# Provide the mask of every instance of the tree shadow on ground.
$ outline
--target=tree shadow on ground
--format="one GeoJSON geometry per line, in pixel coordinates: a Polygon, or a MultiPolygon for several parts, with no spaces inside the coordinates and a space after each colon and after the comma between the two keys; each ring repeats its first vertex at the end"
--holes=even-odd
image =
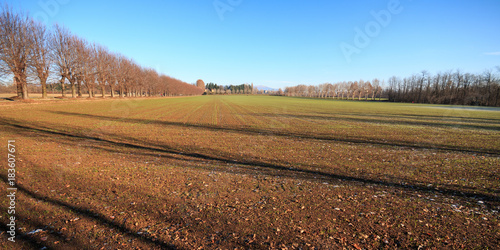
{"type": "MultiPolygon", "coordinates": [[[[9,240],[8,244],[16,245],[20,241],[24,243],[33,249],[51,249],[46,246],[46,245],[39,242],[35,239],[25,234],[20,234],[16,229],[16,236],[15,238],[16,242],[10,242],[9,240]]],[[[0,223],[0,230],[2,230],[2,232],[6,232],[10,230],[4,223],[0,223]]],[[[19,214],[18,216],[17,214],[16,218],[20,218],[19,214]]],[[[6,248],[10,245],[5,245],[6,248]]],[[[10,235],[6,236],[10,238],[10,235]]],[[[3,178],[3,174],[1,177],[3,178]]]]}
{"type": "MultiPolygon", "coordinates": [[[[476,125],[470,124],[456,123],[461,121],[454,121],[455,123],[450,123],[440,122],[436,121],[436,117],[428,119],[433,119],[431,120],[420,121],[412,120],[401,120],[402,116],[390,116],[377,114],[377,115],[342,114],[334,116],[328,115],[328,116],[304,114],[281,114],[263,113],[258,115],[268,117],[285,117],[302,119],[323,120],[338,121],[357,122],[373,124],[403,125],[418,126],[432,127],[439,128],[459,128],[476,129],[485,130],[500,131],[500,126],[498,122],[494,123],[490,123],[495,126],[476,125]],[[360,116],[372,117],[370,118],[363,118],[359,117],[360,116]],[[358,116],[358,117],[351,117],[353,116],[358,116]]],[[[475,123],[479,123],[484,124],[484,122],[475,121],[475,123]]]]}
{"type": "MultiPolygon", "coordinates": [[[[107,218],[102,214],[98,212],[89,210],[84,208],[77,207],[69,203],[45,196],[30,190],[26,187],[18,183],[16,185],[18,192],[21,192],[31,198],[49,203],[49,204],[64,208],[72,212],[86,217],[94,220],[108,227],[108,228],[112,228],[127,236],[137,239],[149,245],[163,249],[177,249],[174,245],[162,242],[156,241],[153,237],[145,235],[140,235],[128,228],[127,228],[120,224],[107,218]]],[[[29,237],[21,234],[19,237],[30,244],[37,247],[42,246],[38,243],[29,237]]],[[[8,179],[4,174],[0,174],[0,179],[6,183],[8,183],[8,179]]]]}
{"type": "MultiPolygon", "coordinates": [[[[495,203],[499,202],[499,196],[481,192],[480,190],[472,191],[459,190],[447,188],[441,188],[437,189],[431,186],[416,183],[412,184],[404,184],[395,182],[373,179],[344,175],[301,168],[291,168],[284,164],[267,162],[255,159],[230,159],[231,155],[224,156],[208,154],[190,149],[177,149],[165,144],[161,144],[137,139],[120,136],[120,142],[110,138],[118,138],[118,136],[107,135],[103,134],[103,138],[90,136],[74,132],[69,132],[52,127],[48,127],[40,125],[23,125],[15,120],[4,120],[0,121],[0,125],[11,129],[18,134],[23,133],[27,136],[35,134],[42,136],[58,136],[68,139],[91,140],[101,144],[109,146],[114,149],[119,148],[126,148],[138,150],[142,150],[158,155],[158,153],[181,155],[195,159],[202,160],[211,161],[215,164],[236,165],[254,168],[253,173],[258,174],[266,173],[258,170],[263,169],[270,170],[271,172],[278,171],[280,176],[288,176],[292,178],[308,180],[333,181],[343,180],[358,183],[383,186],[405,190],[417,191],[429,193],[438,193],[457,198],[468,198],[479,199],[495,203]]],[[[190,167],[188,163],[185,167],[190,167]]],[[[69,142],[74,144],[74,141],[69,142]]]]}
{"type": "MultiPolygon", "coordinates": [[[[19,231],[19,227],[26,228],[27,226],[31,227],[35,229],[42,229],[44,233],[53,237],[60,242],[64,242],[64,248],[69,249],[80,249],[83,244],[78,238],[74,238],[67,242],[69,235],[64,235],[63,233],[54,231],[52,227],[51,229],[47,224],[30,217],[26,217],[22,215],[23,212],[19,212],[15,215],[17,223],[16,238],[15,237],[16,242],[9,242],[9,244],[17,245],[20,241],[24,243],[34,249],[55,249],[46,243],[36,238],[35,234],[26,233],[22,233],[19,231]]],[[[9,230],[2,222],[1,228],[5,233],[9,230]]],[[[4,182],[6,179],[6,177],[0,173],[0,177],[4,182]]],[[[19,191],[31,198],[35,197],[30,196],[18,188],[18,192],[19,191]]],[[[26,200],[21,203],[25,205],[26,200]]]]}
{"type": "Polygon", "coordinates": [[[417,149],[450,151],[454,152],[500,156],[500,150],[479,148],[465,147],[427,143],[417,143],[409,141],[399,140],[385,141],[375,138],[364,138],[342,137],[334,136],[325,134],[313,135],[309,133],[302,133],[291,131],[285,131],[277,129],[258,129],[247,126],[222,126],[206,124],[198,124],[178,122],[146,119],[128,118],[119,118],[106,116],[57,111],[59,112],[50,112],[61,115],[82,117],[92,119],[118,122],[144,124],[152,124],[164,126],[174,126],[190,128],[198,128],[210,131],[216,131],[231,132],[252,135],[266,135],[303,139],[321,140],[361,144],[367,144],[377,146],[408,147],[417,149]]]}
{"type": "MultiPolygon", "coordinates": [[[[64,198],[60,198],[57,193],[47,194],[48,190],[43,190],[45,186],[30,185],[31,191],[27,186],[20,184],[16,185],[18,192],[29,198],[27,202],[34,203],[43,202],[57,208],[61,208],[66,212],[94,222],[98,225],[122,234],[124,238],[130,238],[141,242],[147,245],[149,249],[184,249],[185,245],[166,243],[165,239],[160,232],[171,227],[179,229],[170,233],[170,237],[181,229],[189,229],[189,235],[196,235],[198,239],[206,239],[213,234],[225,235],[224,233],[208,227],[190,214],[189,210],[198,210],[198,206],[191,205],[187,199],[184,204],[178,204],[176,200],[170,200],[168,196],[145,191],[141,189],[132,189],[136,186],[129,183],[107,183],[99,181],[91,176],[77,173],[66,173],[65,179],[77,179],[90,188],[82,190],[78,184],[72,184],[76,189],[72,196],[91,195],[92,204],[80,206],[80,199],[73,201],[63,201],[64,198]],[[107,198],[107,194],[116,194],[109,189],[120,190],[119,195],[127,198],[115,204],[114,211],[128,211],[125,220],[112,219],[100,212],[103,207],[111,203],[107,198]],[[154,234],[142,229],[134,230],[125,224],[126,220],[131,218],[132,214],[141,214],[142,224],[139,228],[149,228],[153,225],[158,227],[154,228],[154,234]],[[133,207],[127,206],[131,201],[135,203],[133,207]],[[182,209],[173,209],[171,208],[181,205],[182,209]],[[162,213],[160,209],[166,209],[169,213],[162,213]],[[154,223],[144,225],[150,221],[154,223]],[[100,190],[96,195],[95,190],[100,190]]],[[[55,232],[49,232],[51,236],[64,243],[58,248],[65,248],[78,249],[96,247],[85,240],[84,232],[78,229],[77,235],[68,240],[55,232]]],[[[49,243],[41,242],[25,233],[18,233],[16,237],[34,249],[52,249],[49,243]]],[[[25,226],[44,229],[47,233],[50,224],[54,223],[54,219],[43,222],[36,221],[32,218],[22,225],[25,226]]],[[[228,244],[241,247],[248,247],[244,242],[236,241],[228,244]]],[[[224,226],[230,219],[222,216],[217,218],[224,226]]],[[[54,185],[58,180],[48,178],[44,180],[44,184],[48,183],[54,185]]],[[[7,176],[0,174],[0,180],[7,182],[7,176]]],[[[27,164],[35,169],[41,167],[29,162],[27,164]]],[[[22,219],[22,211],[16,216],[18,221],[22,219]]],[[[65,213],[58,213],[60,219],[64,220],[65,213]]],[[[61,224],[69,229],[69,225],[61,224]]],[[[228,230],[225,234],[232,233],[228,230]]],[[[8,229],[2,224],[2,228],[8,229]]]]}
{"type": "Polygon", "coordinates": [[[425,121],[434,121],[438,120],[452,122],[466,122],[482,124],[486,123],[488,124],[499,125],[500,119],[488,118],[481,118],[465,116],[456,116],[447,114],[443,115],[416,114],[401,113],[397,114],[381,113],[372,113],[350,112],[352,113],[344,112],[331,112],[327,113],[323,112],[316,112],[314,113],[320,116],[328,116],[332,117],[337,116],[350,116],[373,117],[377,117],[381,116],[385,118],[398,119],[411,119],[425,121]]]}

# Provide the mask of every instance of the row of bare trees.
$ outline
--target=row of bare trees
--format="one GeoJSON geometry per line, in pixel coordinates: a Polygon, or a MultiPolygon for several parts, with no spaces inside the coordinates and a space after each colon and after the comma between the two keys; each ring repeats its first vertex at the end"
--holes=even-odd
{"type": "MultiPolygon", "coordinates": [[[[392,77],[388,81],[387,95],[390,101],[423,103],[442,104],[469,105],[484,106],[500,106],[500,76],[493,73],[493,70],[487,70],[482,74],[478,74],[464,73],[458,70],[453,72],[438,73],[434,75],[429,74],[427,71],[423,71],[419,74],[404,78],[392,77]]],[[[497,71],[500,72],[500,67],[497,67],[497,71]]]]}
{"type": "Polygon", "coordinates": [[[14,12],[8,6],[4,6],[0,15],[0,77],[3,79],[12,77],[13,81],[16,86],[18,96],[23,99],[28,99],[28,84],[40,84],[42,91],[42,97],[47,98],[46,84],[50,77],[57,78],[60,85],[62,96],[66,96],[66,85],[71,89],[71,97],[82,97],[85,92],[90,97],[95,97],[97,88],[104,98],[108,92],[112,97],[149,96],[197,95],[204,93],[203,89],[162,74],[150,68],[142,67],[130,59],[120,54],[112,52],[102,45],[90,42],[73,34],[66,28],[56,25],[51,29],[40,23],[36,22],[28,15],[14,12]]]}
{"type": "MultiPolygon", "coordinates": [[[[327,83],[319,85],[300,85],[286,88],[283,94],[279,93],[281,95],[303,97],[330,98],[361,100],[374,100],[377,98],[386,98],[390,101],[438,104],[470,105],[483,106],[500,106],[500,76],[492,70],[487,70],[481,74],[464,73],[458,70],[454,72],[450,71],[433,75],[426,71],[404,78],[392,77],[388,80],[387,85],[383,88],[384,82],[375,79],[370,82],[361,80],[357,81],[341,82],[334,84],[327,83]]],[[[500,73],[500,66],[495,70],[500,73]]]]}
{"type": "Polygon", "coordinates": [[[383,91],[379,79],[375,79],[371,81],[358,80],[360,81],[339,82],[334,84],[328,83],[317,85],[300,85],[292,87],[286,87],[282,95],[290,96],[303,97],[330,98],[361,100],[369,100],[367,99],[375,100],[375,98],[380,98],[383,91]]]}

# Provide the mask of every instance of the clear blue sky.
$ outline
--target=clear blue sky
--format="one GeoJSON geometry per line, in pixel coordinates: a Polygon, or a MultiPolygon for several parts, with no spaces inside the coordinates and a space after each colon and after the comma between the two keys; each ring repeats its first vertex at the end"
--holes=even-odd
{"type": "Polygon", "coordinates": [[[178,0],[144,1],[46,0],[32,1],[8,0],[9,5],[17,10],[21,9],[51,24],[56,23],[64,25],[74,33],[91,41],[95,41],[136,60],[139,64],[153,68],[161,72],[191,83],[200,78],[207,82],[226,84],[252,83],[276,88],[301,84],[316,84],[349,80],[387,79],[391,76],[406,76],[425,70],[435,73],[442,71],[458,69],[473,73],[480,73],[500,65],[500,0],[467,1],[463,0],[446,1],[424,0],[341,1],[325,0],[308,1],[304,0],[273,1],[267,0],[178,0]],[[390,21],[369,30],[372,36],[358,44],[356,53],[351,54],[349,61],[341,49],[342,45],[355,46],[356,28],[363,30],[377,20],[370,12],[392,11],[390,21]],[[390,8],[391,2],[399,2],[399,6],[390,8]],[[48,10],[42,3],[51,3],[48,10]],[[219,11],[213,6],[218,3],[219,11]]]}

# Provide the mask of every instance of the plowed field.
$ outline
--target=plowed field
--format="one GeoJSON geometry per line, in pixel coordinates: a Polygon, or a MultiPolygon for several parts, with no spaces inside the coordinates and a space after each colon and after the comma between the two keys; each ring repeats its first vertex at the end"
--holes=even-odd
{"type": "Polygon", "coordinates": [[[188,98],[79,100],[24,103],[1,102],[0,107],[1,166],[0,171],[2,195],[0,199],[1,246],[6,249],[34,248],[75,249],[323,249],[443,249],[496,249],[500,243],[500,110],[478,110],[406,104],[342,101],[262,96],[202,96],[188,98]],[[16,243],[8,241],[9,206],[7,140],[16,140],[16,243]]]}

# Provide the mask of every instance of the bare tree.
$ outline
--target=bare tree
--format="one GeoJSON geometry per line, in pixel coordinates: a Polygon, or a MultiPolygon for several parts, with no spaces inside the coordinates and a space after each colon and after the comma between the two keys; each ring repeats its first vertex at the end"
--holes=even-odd
{"type": "Polygon", "coordinates": [[[135,97],[139,96],[139,94],[141,86],[141,74],[142,70],[140,66],[138,64],[134,63],[133,65],[132,63],[132,68],[130,72],[129,95],[130,96],[135,96],[135,97]]]}
{"type": "MultiPolygon", "coordinates": [[[[60,82],[61,86],[62,96],[65,97],[65,83],[66,79],[74,84],[74,80],[76,80],[76,70],[78,62],[78,59],[76,51],[76,46],[77,38],[70,33],[67,29],[55,24],[53,36],[51,40],[51,48],[53,51],[54,58],[54,62],[60,76],[60,82]]],[[[75,94],[73,90],[73,98],[75,94]]]]}
{"type": "Polygon", "coordinates": [[[32,38],[32,29],[30,28],[33,24],[32,20],[27,15],[15,13],[5,4],[0,15],[0,60],[4,62],[2,66],[7,67],[3,70],[11,73],[14,77],[14,83],[16,84],[18,97],[24,99],[28,99],[27,76],[27,71],[31,53],[33,46],[31,36],[32,38]]]}
{"type": "Polygon", "coordinates": [[[119,71],[118,72],[119,67],[119,63],[120,57],[119,57],[115,54],[109,54],[108,67],[108,79],[107,81],[110,88],[111,98],[115,97],[115,89],[119,76],[118,77],[119,71]]]}
{"type": "Polygon", "coordinates": [[[341,98],[343,101],[347,88],[347,84],[344,80],[344,82],[342,82],[339,84],[338,85],[338,91],[342,92],[341,93],[341,98]]]}
{"type": "Polygon", "coordinates": [[[46,100],[47,96],[46,84],[50,73],[51,63],[51,51],[49,45],[50,38],[45,25],[38,23],[33,23],[30,28],[32,29],[32,42],[33,48],[31,54],[30,61],[30,65],[33,70],[36,74],[41,85],[42,91],[42,98],[46,100]]]}
{"type": "Polygon", "coordinates": [[[371,92],[373,88],[372,84],[368,81],[366,83],[365,81],[365,85],[364,83],[363,89],[365,100],[366,101],[368,100],[368,96],[370,92],[371,92]]]}
{"type": "Polygon", "coordinates": [[[85,80],[86,74],[94,74],[88,71],[89,67],[88,66],[90,58],[89,57],[89,46],[86,40],[80,38],[74,41],[74,53],[76,53],[77,62],[76,64],[74,77],[76,82],[77,94],[80,98],[83,96],[82,91],[82,84],[85,80]]]}
{"type": "Polygon", "coordinates": [[[145,86],[146,86],[145,93],[146,96],[155,96],[158,88],[158,83],[159,77],[158,73],[154,70],[150,68],[149,69],[145,69],[143,72],[143,77],[146,83],[145,86]]]}
{"type": "Polygon", "coordinates": [[[372,85],[372,100],[375,100],[375,97],[379,90],[380,85],[380,81],[376,78],[374,80],[373,78],[372,85]]]}
{"type": "Polygon", "coordinates": [[[122,97],[129,93],[130,89],[130,85],[132,81],[132,76],[131,76],[133,68],[133,62],[130,60],[121,55],[119,56],[118,57],[118,66],[117,70],[118,72],[117,76],[118,76],[117,82],[119,90],[119,96],[122,97]]]}
{"type": "Polygon", "coordinates": [[[88,91],[89,98],[95,97],[96,75],[96,54],[95,45],[87,45],[81,50],[81,54],[79,57],[82,62],[82,70],[81,79],[85,85],[88,91]]]}
{"type": "Polygon", "coordinates": [[[97,81],[101,89],[102,94],[102,98],[105,98],[106,90],[106,85],[108,81],[110,70],[109,63],[110,65],[110,55],[108,49],[101,45],[96,45],[96,59],[97,81]]]}

